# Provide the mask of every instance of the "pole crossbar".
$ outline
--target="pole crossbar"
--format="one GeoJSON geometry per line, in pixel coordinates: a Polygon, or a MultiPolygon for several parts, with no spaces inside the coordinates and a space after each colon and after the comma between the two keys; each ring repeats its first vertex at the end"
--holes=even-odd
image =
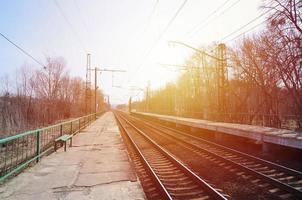
{"type": "Polygon", "coordinates": [[[95,114],[97,111],[97,88],[98,90],[97,81],[97,72],[111,72],[112,74],[112,85],[114,88],[113,79],[113,74],[116,73],[121,73],[126,72],[125,70],[117,69],[109,69],[103,68],[103,69],[95,67],[94,69],[90,69],[90,70],[95,72],[95,92],[94,90],[95,94],[95,100],[94,98],[95,103],[94,108],[95,106],[95,114]]]}

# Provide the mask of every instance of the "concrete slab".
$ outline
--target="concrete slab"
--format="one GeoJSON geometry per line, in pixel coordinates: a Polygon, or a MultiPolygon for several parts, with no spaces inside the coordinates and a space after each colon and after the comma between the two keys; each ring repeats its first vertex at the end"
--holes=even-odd
{"type": "Polygon", "coordinates": [[[270,143],[300,149],[302,149],[302,132],[296,132],[289,130],[257,126],[251,125],[230,123],[216,122],[205,120],[196,119],[165,115],[162,115],[150,113],[136,112],[131,112],[140,115],[152,117],[163,121],[167,121],[183,125],[186,125],[195,128],[200,128],[232,135],[236,135],[236,136],[248,138],[254,140],[260,141],[266,143],[270,143]]]}
{"type": "Polygon", "coordinates": [[[90,126],[74,137],[73,142],[73,147],[69,148],[64,152],[62,148],[57,152],[43,158],[41,162],[26,170],[0,187],[0,200],[21,200],[38,199],[49,200],[58,199],[62,200],[103,199],[146,199],[139,181],[129,162],[128,156],[113,115],[111,112],[107,112],[90,126]]]}

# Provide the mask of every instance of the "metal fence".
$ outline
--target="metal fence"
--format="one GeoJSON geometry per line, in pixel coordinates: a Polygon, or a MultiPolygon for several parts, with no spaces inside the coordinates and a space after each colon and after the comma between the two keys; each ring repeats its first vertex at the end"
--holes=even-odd
{"type": "Polygon", "coordinates": [[[1,139],[0,140],[0,183],[4,181],[7,178],[19,172],[27,166],[35,161],[38,162],[43,155],[49,153],[53,150],[54,144],[55,139],[65,134],[73,135],[77,133],[82,129],[86,127],[93,121],[97,119],[97,116],[100,116],[104,112],[95,113],[72,120],[50,126],[44,128],[40,128],[35,130],[29,131],[16,135],[1,139]]]}

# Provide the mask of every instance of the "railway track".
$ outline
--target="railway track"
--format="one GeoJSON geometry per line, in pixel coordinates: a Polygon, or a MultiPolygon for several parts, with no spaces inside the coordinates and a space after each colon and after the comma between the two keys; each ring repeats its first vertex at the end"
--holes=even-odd
{"type": "Polygon", "coordinates": [[[216,199],[223,200],[227,199],[227,195],[222,194],[216,189],[198,176],[178,160],[170,153],[160,146],[142,131],[137,128],[134,124],[129,121],[123,116],[115,112],[116,118],[120,126],[122,133],[129,143],[131,143],[132,150],[136,152],[134,162],[137,166],[138,170],[142,177],[142,184],[148,187],[143,189],[148,193],[147,195],[149,199],[201,199],[199,200],[208,199],[216,199]]]}
{"type": "Polygon", "coordinates": [[[127,116],[131,121],[137,125],[140,124],[140,129],[143,130],[142,126],[147,127],[167,138],[167,137],[184,145],[185,147],[190,149],[194,152],[210,160],[214,160],[220,166],[230,165],[229,170],[238,175],[250,176],[251,182],[255,184],[262,182],[268,183],[266,186],[269,192],[273,193],[283,199],[302,199],[302,173],[298,171],[252,156],[232,149],[203,139],[175,129],[158,124],[148,122],[137,118],[127,116]]]}

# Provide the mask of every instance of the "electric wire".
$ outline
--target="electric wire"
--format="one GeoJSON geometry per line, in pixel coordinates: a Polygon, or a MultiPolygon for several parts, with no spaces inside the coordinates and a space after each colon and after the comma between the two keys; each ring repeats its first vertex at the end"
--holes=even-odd
{"type": "MultiPolygon", "coordinates": [[[[148,20],[147,18],[145,25],[144,24],[142,32],[141,30],[136,31],[136,33],[126,45],[126,46],[123,48],[128,50],[126,51],[128,51],[130,44],[133,44],[133,42],[144,35],[148,30],[153,16],[156,11],[156,10],[158,6],[159,0],[156,0],[155,4],[154,4],[150,13],[148,16],[148,20]]],[[[128,79],[123,82],[125,82],[129,80],[129,77],[128,79]]],[[[125,51],[121,52],[124,54],[125,51]]]]}
{"type": "Polygon", "coordinates": [[[84,51],[86,54],[87,52],[85,46],[75,29],[70,21],[65,14],[62,8],[59,4],[57,0],[54,0],[54,2],[60,13],[63,18],[64,19],[66,23],[69,27],[75,38],[80,46],[84,51]]]}
{"type": "Polygon", "coordinates": [[[37,59],[29,53],[24,49],[17,44],[11,40],[6,36],[2,33],[0,31],[0,35],[10,43],[18,49],[24,54],[30,58],[38,64],[44,68],[47,67],[43,64],[37,59]]]}
{"type": "Polygon", "coordinates": [[[224,42],[227,43],[228,43],[235,40],[236,39],[249,32],[261,25],[268,21],[267,19],[253,26],[245,31],[234,37],[233,38],[226,41],[224,42]]]}
{"type": "Polygon", "coordinates": [[[221,39],[219,40],[222,41],[237,33],[238,32],[249,25],[254,22],[258,19],[263,16],[267,13],[269,13],[267,12],[269,11],[265,12],[258,16],[254,18],[250,21],[237,29],[224,37],[221,39]]]}
{"type": "Polygon", "coordinates": [[[152,9],[151,13],[148,18],[146,25],[143,31],[143,33],[148,30],[149,27],[153,16],[156,11],[159,1],[160,0],[156,0],[156,1],[152,9]]]}
{"type": "MultiPolygon", "coordinates": [[[[169,28],[175,20],[178,15],[184,7],[188,0],[184,0],[180,7],[178,9],[173,16],[169,21],[168,23],[163,30],[156,39],[155,41],[144,57],[148,57],[153,50],[154,48],[157,44],[162,38],[166,32],[167,32],[169,28]]],[[[137,70],[138,72],[138,69],[137,70]]]]}
{"type": "MultiPolygon", "coordinates": [[[[251,20],[247,23],[237,29],[224,37],[218,41],[223,41],[228,38],[240,31],[248,26],[254,22],[268,13],[272,11],[270,9],[257,16],[251,20]]],[[[276,8],[279,6],[277,5],[275,6],[273,7],[276,8]]]]}
{"type": "Polygon", "coordinates": [[[192,33],[194,33],[198,31],[199,31],[199,27],[205,23],[210,18],[215,14],[229,2],[232,0],[227,0],[225,1],[221,4],[213,11],[206,17],[204,18],[196,25],[190,30],[185,34],[188,35],[192,33]]]}
{"type": "Polygon", "coordinates": [[[222,11],[221,12],[217,17],[218,17],[224,14],[229,10],[239,3],[241,0],[236,0],[238,1],[233,2],[233,4],[232,4],[228,7],[222,11]]]}
{"type": "MultiPolygon", "coordinates": [[[[221,12],[220,14],[204,23],[204,25],[197,30],[195,34],[196,34],[201,31],[205,29],[210,23],[211,22],[219,17],[220,17],[226,13],[226,12],[232,8],[242,0],[238,0],[236,1],[228,7],[222,11],[221,12]]],[[[195,33],[190,34],[193,36],[194,34],[195,33]]]]}
{"type": "MultiPolygon", "coordinates": [[[[138,65],[135,70],[137,72],[139,71],[143,64],[145,59],[148,57],[153,50],[154,48],[168,30],[173,23],[177,17],[188,1],[189,0],[184,0],[183,2],[174,14],[167,24],[163,30],[156,39],[151,47],[146,52],[143,57],[143,62],[138,65]]],[[[127,83],[128,85],[133,77],[134,76],[132,76],[128,79],[127,83]]]]}
{"type": "Polygon", "coordinates": [[[84,19],[80,8],[76,0],[73,0],[75,6],[79,14],[80,22],[81,20],[82,25],[87,33],[89,33],[87,24],[84,19]]]}

